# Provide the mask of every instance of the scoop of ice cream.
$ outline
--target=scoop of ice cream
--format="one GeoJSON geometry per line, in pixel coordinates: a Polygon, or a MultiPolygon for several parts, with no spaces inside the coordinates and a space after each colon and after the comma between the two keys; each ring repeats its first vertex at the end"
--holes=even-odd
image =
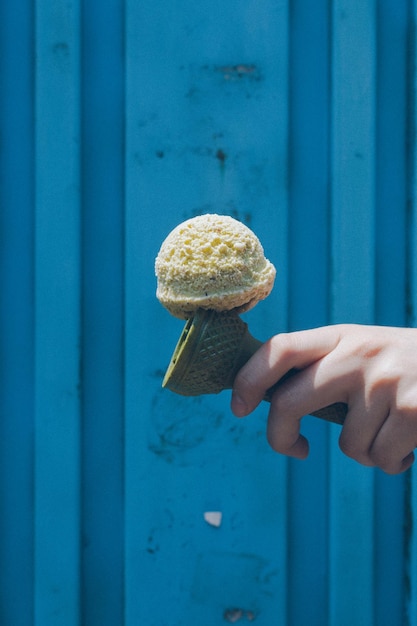
{"type": "Polygon", "coordinates": [[[242,223],[229,216],[206,214],[188,220],[178,225],[168,236],[162,244],[155,262],[155,268],[157,279],[157,297],[173,316],[183,319],[191,317],[198,308],[225,311],[235,309],[240,313],[251,309],[256,303],[269,295],[274,283],[276,272],[271,262],[265,258],[263,247],[254,233],[242,223]]]}

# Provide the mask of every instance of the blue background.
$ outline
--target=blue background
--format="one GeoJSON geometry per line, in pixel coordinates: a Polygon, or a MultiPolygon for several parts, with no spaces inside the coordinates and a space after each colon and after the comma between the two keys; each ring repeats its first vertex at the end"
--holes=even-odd
{"type": "Polygon", "coordinates": [[[415,149],[416,7],[414,0],[171,0],[18,0],[0,3],[0,623],[9,626],[214,626],[237,620],[267,626],[386,626],[417,623],[417,567],[414,521],[416,490],[414,472],[392,478],[345,458],[337,446],[339,428],[306,416],[302,426],[312,445],[309,459],[296,463],[272,453],[265,440],[266,405],[242,422],[230,415],[230,393],[189,399],[161,390],[161,380],[182,326],[155,301],[154,259],[163,239],[178,222],[204,212],[229,213],[254,229],[279,272],[273,294],[244,317],[254,335],[262,340],[278,332],[338,322],[416,325],[417,266],[415,149]],[[221,527],[212,527],[203,519],[205,511],[222,511],[221,527]]]}

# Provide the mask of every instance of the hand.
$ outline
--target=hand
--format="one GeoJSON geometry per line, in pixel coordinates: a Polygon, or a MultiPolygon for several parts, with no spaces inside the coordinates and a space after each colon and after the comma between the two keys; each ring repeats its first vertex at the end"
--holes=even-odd
{"type": "Polygon", "coordinates": [[[261,401],[267,389],[274,385],[287,371],[294,368],[300,371],[278,386],[272,397],[266,436],[272,448],[278,452],[301,459],[308,455],[308,442],[300,433],[300,421],[303,416],[336,402],[345,402],[349,407],[339,442],[340,448],[346,455],[367,466],[376,466],[388,473],[395,474],[405,471],[414,463],[414,450],[417,446],[417,329],[353,325],[336,325],[309,330],[277,335],[262,345],[240,371],[235,379],[232,397],[232,409],[236,416],[242,417],[252,412],[261,401]]]}

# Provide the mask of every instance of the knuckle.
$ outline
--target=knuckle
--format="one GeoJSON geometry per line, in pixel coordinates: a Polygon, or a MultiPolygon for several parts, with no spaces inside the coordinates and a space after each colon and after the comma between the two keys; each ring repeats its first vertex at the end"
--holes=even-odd
{"type": "Polygon", "coordinates": [[[343,430],[339,439],[339,447],[344,454],[348,457],[354,460],[363,465],[371,467],[375,466],[374,461],[370,457],[366,450],[357,442],[356,438],[352,437],[343,430]]]}
{"type": "Polygon", "coordinates": [[[245,372],[241,370],[236,376],[233,383],[233,388],[239,391],[240,395],[245,396],[250,395],[252,387],[252,381],[249,375],[248,377],[245,372]]]}
{"type": "Polygon", "coordinates": [[[258,405],[264,396],[266,390],[249,374],[247,374],[245,370],[243,370],[237,374],[233,383],[233,398],[239,398],[240,403],[246,406],[245,412],[249,412],[258,405]]]}
{"type": "Polygon", "coordinates": [[[297,441],[299,433],[296,427],[294,431],[294,426],[292,420],[289,420],[287,415],[284,419],[280,413],[278,415],[273,405],[269,413],[266,434],[268,443],[274,451],[283,454],[289,454],[295,442],[297,441]]]}
{"type": "Polygon", "coordinates": [[[372,447],[369,453],[370,457],[373,461],[377,467],[384,470],[387,473],[396,473],[392,471],[397,464],[393,462],[393,461],[386,452],[387,451],[372,447]]]}
{"type": "Polygon", "coordinates": [[[291,413],[292,402],[291,401],[291,395],[288,391],[285,386],[283,386],[276,390],[272,396],[271,401],[271,405],[275,413],[279,415],[284,415],[289,416],[291,413]]]}
{"type": "Polygon", "coordinates": [[[276,353],[279,354],[280,359],[290,360],[296,352],[296,348],[295,343],[294,334],[288,333],[280,333],[272,337],[269,341],[271,345],[276,353]]]}
{"type": "Polygon", "coordinates": [[[382,465],[378,465],[379,468],[387,474],[390,475],[395,475],[400,474],[403,470],[402,466],[397,464],[395,466],[393,465],[384,466],[382,465]]]}
{"type": "Polygon", "coordinates": [[[397,424],[401,427],[405,427],[407,425],[411,422],[412,423],[416,420],[417,416],[417,404],[415,392],[414,388],[411,393],[402,393],[400,398],[397,396],[395,411],[395,416],[397,424]]]}
{"type": "Polygon", "coordinates": [[[387,474],[394,475],[401,473],[405,469],[404,464],[404,459],[398,458],[398,454],[394,454],[390,448],[386,446],[374,446],[371,449],[369,455],[375,466],[379,468],[387,474]]]}
{"type": "Polygon", "coordinates": [[[268,429],[267,431],[266,438],[267,436],[267,441],[272,450],[279,453],[284,453],[285,451],[280,444],[279,438],[275,437],[272,432],[268,429]]]}
{"type": "Polygon", "coordinates": [[[282,435],[267,430],[267,442],[274,452],[288,456],[295,456],[297,444],[299,441],[298,433],[290,436],[283,434],[282,435]]]}
{"type": "Polygon", "coordinates": [[[357,447],[349,436],[348,436],[343,429],[339,439],[339,447],[342,452],[347,456],[351,458],[356,458],[358,452],[357,447]]]}
{"type": "Polygon", "coordinates": [[[250,396],[259,386],[259,377],[255,375],[252,369],[246,366],[244,366],[237,374],[234,379],[233,384],[233,389],[238,389],[242,396],[250,396]]]}
{"type": "Polygon", "coordinates": [[[392,475],[400,474],[403,470],[401,462],[384,457],[378,457],[373,456],[375,466],[379,468],[387,474],[392,475]]]}

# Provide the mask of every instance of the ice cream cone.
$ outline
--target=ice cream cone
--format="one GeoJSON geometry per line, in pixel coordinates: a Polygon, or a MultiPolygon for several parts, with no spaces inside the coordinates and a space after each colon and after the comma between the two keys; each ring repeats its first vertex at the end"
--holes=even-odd
{"type": "MultiPolygon", "coordinates": [[[[223,390],[232,388],[234,379],[239,370],[262,344],[250,334],[247,324],[240,318],[236,311],[221,312],[199,309],[186,323],[175,349],[162,384],[166,388],[178,394],[186,396],[194,396],[219,393],[223,390]]],[[[345,403],[336,403],[311,414],[334,423],[343,424],[347,410],[345,403]]],[[[266,393],[264,400],[270,401],[276,385],[266,393]]],[[[279,385],[286,378],[296,373],[293,369],[276,384],[279,385]]]]}

